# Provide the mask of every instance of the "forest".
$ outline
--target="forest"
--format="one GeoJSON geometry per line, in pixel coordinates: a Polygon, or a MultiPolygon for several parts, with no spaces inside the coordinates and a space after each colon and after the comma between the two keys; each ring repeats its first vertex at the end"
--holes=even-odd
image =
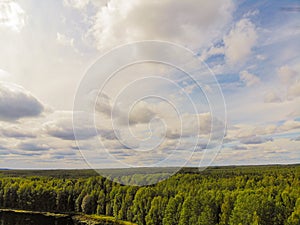
{"type": "MultiPolygon", "coordinates": [[[[184,168],[170,178],[151,186],[126,186],[109,180],[90,170],[70,171],[20,171],[4,170],[0,171],[0,208],[11,209],[20,209],[36,211],[73,213],[78,212],[86,214],[92,214],[112,216],[120,220],[130,221],[142,225],[241,225],[300,225],[300,165],[274,165],[270,166],[213,167],[200,172],[197,168],[184,168]]],[[[149,176],[160,176],[157,174],[149,174],[149,176]]]]}

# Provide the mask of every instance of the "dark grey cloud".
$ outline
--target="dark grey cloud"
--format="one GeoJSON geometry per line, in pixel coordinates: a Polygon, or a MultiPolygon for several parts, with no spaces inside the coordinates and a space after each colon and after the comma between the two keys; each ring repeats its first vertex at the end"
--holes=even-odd
{"type": "Polygon", "coordinates": [[[0,155],[2,155],[2,156],[10,154],[10,152],[8,148],[0,144],[0,155]]]}
{"type": "Polygon", "coordinates": [[[273,141],[273,138],[268,137],[252,136],[253,137],[248,137],[241,140],[240,142],[244,144],[261,144],[269,141],[273,141]]]}
{"type": "Polygon", "coordinates": [[[8,147],[8,143],[2,140],[1,139],[0,148],[0,155],[9,155],[10,153],[10,149],[8,147]]]}
{"type": "Polygon", "coordinates": [[[55,152],[52,154],[50,155],[58,155],[69,156],[73,156],[77,154],[73,151],[71,150],[60,150],[56,152],[55,152]]]}
{"type": "Polygon", "coordinates": [[[248,149],[244,146],[238,145],[234,145],[236,146],[230,147],[234,150],[246,150],[248,149]]]}
{"type": "Polygon", "coordinates": [[[54,137],[65,140],[75,140],[75,136],[73,130],[74,129],[70,129],[67,128],[63,129],[47,129],[47,134],[54,137]]]}
{"type": "Polygon", "coordinates": [[[66,157],[63,155],[56,155],[51,157],[53,158],[51,159],[59,159],[57,160],[61,159],[64,159],[66,157]]]}
{"type": "Polygon", "coordinates": [[[21,149],[22,150],[12,150],[11,149],[10,154],[14,155],[25,156],[30,156],[28,157],[35,156],[41,156],[43,153],[40,151],[25,151],[21,149]]]}
{"type": "Polygon", "coordinates": [[[4,150],[0,149],[0,156],[5,156],[10,154],[10,152],[8,150],[4,150]]]}
{"type": "Polygon", "coordinates": [[[175,131],[170,129],[168,130],[167,131],[165,137],[169,139],[178,139],[182,137],[184,135],[182,134],[176,130],[175,131]]]}
{"type": "Polygon", "coordinates": [[[128,152],[120,150],[113,150],[115,151],[110,151],[110,154],[117,155],[123,157],[131,156],[134,155],[129,153],[131,152],[128,152]]]}
{"type": "Polygon", "coordinates": [[[49,147],[51,146],[49,146],[45,144],[41,144],[30,142],[22,142],[20,143],[19,143],[17,147],[22,150],[31,151],[44,151],[52,149],[49,147]]]}
{"type": "Polygon", "coordinates": [[[105,129],[101,129],[103,130],[98,130],[98,134],[103,138],[107,139],[108,140],[116,140],[118,139],[117,135],[119,135],[118,132],[118,131],[111,130],[105,129]]]}
{"type": "Polygon", "coordinates": [[[11,83],[0,82],[0,120],[7,121],[14,121],[26,117],[34,117],[38,116],[43,112],[44,108],[42,104],[33,96],[27,91],[21,87],[11,83]]]}
{"type": "Polygon", "coordinates": [[[54,150],[50,152],[49,153],[48,155],[49,159],[55,160],[55,159],[59,160],[60,159],[74,159],[72,158],[76,157],[76,152],[70,149],[60,149],[58,150],[54,150]]]}
{"type": "Polygon", "coordinates": [[[82,149],[80,147],[76,145],[72,145],[70,148],[73,150],[76,150],[77,151],[82,149]]]}

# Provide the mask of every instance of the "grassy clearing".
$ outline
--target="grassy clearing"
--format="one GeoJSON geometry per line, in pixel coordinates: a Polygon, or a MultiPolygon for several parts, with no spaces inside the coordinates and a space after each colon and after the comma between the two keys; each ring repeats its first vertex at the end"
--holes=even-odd
{"type": "Polygon", "coordinates": [[[132,223],[127,221],[117,220],[113,217],[109,216],[99,215],[93,215],[79,214],[72,217],[72,218],[77,221],[89,224],[90,225],[96,225],[99,223],[103,224],[103,222],[105,222],[109,224],[122,225],[138,225],[134,223],[132,223]]]}
{"type": "Polygon", "coordinates": [[[42,215],[46,216],[60,218],[69,217],[71,216],[67,214],[57,213],[46,212],[32,211],[25,210],[9,209],[0,209],[0,212],[9,212],[25,214],[38,215],[42,215]]]}
{"type": "Polygon", "coordinates": [[[33,215],[41,215],[58,218],[65,218],[72,217],[73,220],[91,225],[103,224],[103,223],[119,225],[138,225],[127,221],[117,220],[114,217],[102,215],[96,215],[76,214],[70,214],[54,213],[48,212],[30,211],[26,210],[8,209],[0,209],[0,212],[8,212],[24,214],[33,215]]]}

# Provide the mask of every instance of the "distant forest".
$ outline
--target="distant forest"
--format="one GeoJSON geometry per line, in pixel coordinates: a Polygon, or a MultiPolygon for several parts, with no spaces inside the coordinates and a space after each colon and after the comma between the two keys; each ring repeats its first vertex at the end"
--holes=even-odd
{"type": "MultiPolygon", "coordinates": [[[[89,170],[75,171],[0,171],[0,207],[3,208],[53,212],[81,212],[87,214],[109,215],[121,220],[131,221],[141,225],[227,225],[300,225],[300,165],[290,165],[288,166],[256,166],[234,167],[222,167],[210,168],[201,172],[194,168],[185,168],[170,178],[155,185],[141,187],[135,186],[125,186],[111,181],[89,170]]],[[[131,179],[125,176],[119,179],[131,179]]],[[[149,175],[157,178],[158,174],[149,175]]]]}

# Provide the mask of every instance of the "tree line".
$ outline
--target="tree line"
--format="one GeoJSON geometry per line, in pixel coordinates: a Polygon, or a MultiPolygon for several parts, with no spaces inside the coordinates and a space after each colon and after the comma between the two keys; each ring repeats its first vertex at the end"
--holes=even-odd
{"type": "Polygon", "coordinates": [[[202,172],[186,169],[166,180],[154,185],[142,187],[121,185],[100,176],[82,177],[70,177],[66,178],[49,175],[45,176],[41,175],[37,176],[31,175],[25,177],[0,175],[0,208],[23,209],[37,211],[62,212],[81,212],[87,214],[109,215],[121,220],[126,220],[145,225],[226,225],[259,225],[300,225],[300,166],[282,166],[275,167],[221,168],[217,168],[202,172]]]}

